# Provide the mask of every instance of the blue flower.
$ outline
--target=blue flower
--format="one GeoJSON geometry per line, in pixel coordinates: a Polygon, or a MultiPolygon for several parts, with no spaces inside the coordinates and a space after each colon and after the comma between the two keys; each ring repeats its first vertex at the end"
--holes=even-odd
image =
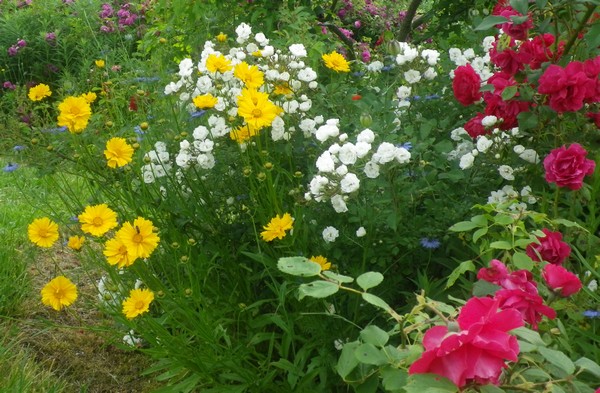
{"type": "Polygon", "coordinates": [[[411,147],[413,147],[412,142],[406,142],[400,146],[409,151],[413,148],[411,147]]]}
{"type": "Polygon", "coordinates": [[[13,147],[13,151],[17,152],[26,149],[26,147],[21,145],[17,145],[13,147]]]}
{"type": "Polygon", "coordinates": [[[53,134],[65,132],[67,129],[66,125],[61,127],[49,129],[46,129],[41,132],[53,133],[51,134],[53,134]]]}
{"type": "Polygon", "coordinates": [[[206,112],[205,110],[199,110],[194,112],[190,115],[192,119],[194,118],[198,118],[203,116],[206,112]]]}
{"type": "Polygon", "coordinates": [[[8,163],[3,169],[3,171],[9,173],[7,172],[12,172],[18,169],[19,165],[15,163],[8,163]]]}
{"type": "Polygon", "coordinates": [[[436,249],[440,247],[441,243],[438,239],[425,237],[420,239],[420,243],[423,248],[430,249],[436,249]]]}
{"type": "Polygon", "coordinates": [[[425,100],[429,100],[442,98],[441,97],[441,96],[437,94],[433,94],[431,95],[425,96],[425,100]]]}
{"type": "Polygon", "coordinates": [[[137,83],[150,82],[155,82],[160,80],[160,78],[158,77],[137,77],[132,80],[137,83]]]}
{"type": "Polygon", "coordinates": [[[589,318],[599,318],[600,316],[600,311],[592,310],[587,310],[583,312],[583,316],[589,318]]]}

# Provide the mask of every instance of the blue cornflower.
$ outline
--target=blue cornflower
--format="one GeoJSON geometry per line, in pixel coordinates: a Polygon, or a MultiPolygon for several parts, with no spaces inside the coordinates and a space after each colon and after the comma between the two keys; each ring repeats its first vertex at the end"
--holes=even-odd
{"type": "Polygon", "coordinates": [[[355,77],[359,78],[365,75],[365,73],[363,72],[354,72],[352,75],[355,77]]]}
{"type": "Polygon", "coordinates": [[[7,172],[12,172],[18,169],[19,165],[15,163],[8,163],[3,169],[3,171],[9,173],[7,172]]]}
{"type": "Polygon", "coordinates": [[[587,310],[583,312],[583,316],[589,318],[599,318],[600,316],[600,311],[592,310],[587,310]]]}
{"type": "Polygon", "coordinates": [[[387,65],[383,67],[382,66],[382,71],[386,72],[391,70],[393,67],[391,65],[387,65]]]}
{"type": "Polygon", "coordinates": [[[67,129],[67,127],[66,126],[62,126],[60,127],[48,129],[43,130],[43,132],[52,133],[52,134],[65,132],[67,129]]]}
{"type": "Polygon", "coordinates": [[[413,147],[412,142],[406,142],[400,146],[409,151],[413,148],[411,147],[413,147]]]}
{"type": "Polygon", "coordinates": [[[27,147],[21,145],[17,145],[13,147],[13,151],[18,152],[23,150],[27,147]]]}
{"type": "Polygon", "coordinates": [[[424,237],[420,239],[420,243],[423,248],[430,249],[436,249],[440,247],[441,243],[438,239],[432,238],[424,237]]]}
{"type": "Polygon", "coordinates": [[[206,112],[205,110],[198,110],[192,113],[191,113],[190,117],[193,119],[194,118],[198,118],[203,116],[206,112]]]}
{"type": "Polygon", "coordinates": [[[425,100],[429,100],[442,98],[441,97],[441,96],[437,94],[433,94],[431,95],[425,96],[425,100]]]}

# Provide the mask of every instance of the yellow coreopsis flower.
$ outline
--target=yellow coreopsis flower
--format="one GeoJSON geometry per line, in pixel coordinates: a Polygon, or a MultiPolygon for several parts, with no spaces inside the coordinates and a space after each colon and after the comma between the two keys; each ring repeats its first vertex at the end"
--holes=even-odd
{"type": "Polygon", "coordinates": [[[263,226],[264,231],[261,234],[262,239],[268,242],[272,241],[276,238],[282,240],[286,235],[286,231],[293,229],[293,217],[288,213],[286,213],[281,216],[277,215],[265,226],[263,226]]]}
{"type": "Polygon", "coordinates": [[[127,248],[123,242],[118,238],[114,238],[109,240],[105,243],[105,248],[103,253],[106,257],[109,264],[112,265],[117,265],[118,268],[123,268],[132,265],[135,260],[136,259],[130,258],[127,248]]]}
{"type": "Polygon", "coordinates": [[[96,67],[100,68],[104,68],[105,66],[105,61],[101,59],[97,59],[99,60],[95,60],[95,63],[96,67]]]}
{"type": "Polygon", "coordinates": [[[70,236],[68,240],[67,246],[72,249],[76,251],[79,251],[82,247],[85,241],[85,237],[81,236],[70,236]]]}
{"type": "Polygon", "coordinates": [[[225,42],[227,39],[227,35],[222,32],[221,32],[216,36],[216,40],[219,42],[225,42]]]}
{"type": "Polygon", "coordinates": [[[117,214],[105,204],[100,204],[98,205],[91,205],[86,207],[83,213],[78,216],[82,231],[90,234],[94,236],[102,236],[111,229],[116,227],[118,225],[117,220],[117,214]]]}
{"type": "Polygon", "coordinates": [[[42,218],[34,219],[32,223],[28,227],[28,236],[29,240],[38,246],[46,248],[52,247],[54,243],[59,237],[58,229],[58,225],[48,218],[44,217],[42,218]]]}
{"type": "Polygon", "coordinates": [[[313,262],[317,263],[321,266],[321,270],[323,271],[328,270],[331,268],[331,263],[324,257],[320,255],[316,256],[312,256],[309,260],[313,262]]]}
{"type": "Polygon", "coordinates": [[[46,284],[41,291],[42,301],[43,304],[49,306],[58,311],[64,307],[69,306],[77,299],[77,287],[67,278],[63,276],[58,276],[46,284]]]}
{"type": "Polygon", "coordinates": [[[135,259],[140,258],[145,258],[149,257],[158,245],[160,239],[158,235],[154,232],[154,228],[152,222],[139,216],[132,223],[126,222],[118,231],[116,236],[125,246],[127,250],[129,258],[135,259]]]}
{"type": "Polygon", "coordinates": [[[293,91],[287,83],[282,83],[284,84],[279,84],[275,85],[273,92],[273,94],[280,95],[289,95],[293,93],[293,91]]]}
{"type": "Polygon", "coordinates": [[[206,61],[206,67],[208,71],[213,72],[217,72],[224,73],[232,69],[231,61],[227,59],[224,55],[220,54],[210,54],[206,61]]]}
{"type": "Polygon", "coordinates": [[[241,80],[247,88],[252,89],[256,89],[263,85],[264,81],[264,74],[259,70],[257,66],[250,66],[245,62],[241,62],[235,66],[234,71],[234,76],[241,80]]]}
{"type": "Polygon", "coordinates": [[[87,126],[89,119],[91,116],[91,107],[85,98],[81,97],[76,97],[70,96],[60,103],[58,107],[60,113],[58,117],[58,126],[66,126],[71,133],[81,133],[87,126]]]}
{"type": "Polygon", "coordinates": [[[92,92],[88,92],[81,95],[81,97],[85,99],[88,103],[89,104],[93,103],[97,98],[97,97],[96,93],[92,92]]]}
{"type": "Polygon", "coordinates": [[[154,293],[147,289],[134,289],[130,291],[129,297],[124,300],[122,304],[123,306],[122,313],[129,319],[133,319],[139,315],[149,311],[149,307],[154,299],[154,293]]]}
{"type": "Polygon", "coordinates": [[[270,125],[278,114],[282,112],[282,109],[268,100],[268,94],[252,89],[243,89],[240,96],[238,96],[238,115],[242,116],[248,125],[257,130],[270,125]]]}
{"type": "Polygon", "coordinates": [[[342,55],[335,51],[331,52],[331,53],[322,55],[322,59],[323,59],[326,67],[333,70],[337,72],[350,72],[349,63],[342,55]]]}
{"type": "Polygon", "coordinates": [[[124,166],[131,162],[133,156],[134,150],[132,146],[128,144],[124,138],[114,137],[107,141],[106,146],[106,150],[104,150],[104,154],[107,160],[107,165],[111,168],[115,168],[124,166]]]}
{"type": "Polygon", "coordinates": [[[215,97],[211,94],[203,94],[205,95],[200,95],[193,98],[192,100],[195,106],[199,109],[209,109],[214,107],[218,102],[218,98],[215,97]]]}
{"type": "Polygon", "coordinates": [[[258,134],[258,130],[255,129],[249,125],[245,124],[235,129],[230,132],[230,138],[235,141],[239,143],[243,143],[248,140],[252,137],[258,134]]]}
{"type": "Polygon", "coordinates": [[[51,96],[52,92],[49,86],[45,84],[39,84],[30,88],[28,94],[28,98],[32,101],[39,101],[46,97],[47,97],[51,96]]]}

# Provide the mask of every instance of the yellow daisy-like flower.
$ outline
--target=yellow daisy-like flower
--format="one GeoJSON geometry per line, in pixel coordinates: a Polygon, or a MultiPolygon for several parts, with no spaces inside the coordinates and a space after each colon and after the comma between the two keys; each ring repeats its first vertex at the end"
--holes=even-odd
{"type": "Polygon", "coordinates": [[[117,222],[117,214],[105,204],[101,204],[97,205],[91,205],[86,207],[83,213],[78,216],[82,231],[90,234],[94,236],[102,236],[107,232],[118,225],[117,222]]]}
{"type": "Polygon", "coordinates": [[[257,66],[250,66],[245,62],[241,62],[235,66],[234,71],[234,76],[241,80],[247,88],[252,89],[256,89],[263,85],[264,81],[264,74],[259,70],[257,66]]]}
{"type": "Polygon", "coordinates": [[[309,260],[313,262],[317,263],[321,266],[321,270],[323,271],[328,270],[331,268],[331,263],[324,257],[320,255],[318,256],[312,256],[309,260]]]}
{"type": "Polygon", "coordinates": [[[123,242],[118,238],[114,238],[109,240],[105,243],[105,248],[103,252],[107,260],[110,265],[117,265],[118,268],[123,268],[132,265],[135,260],[136,259],[130,258],[127,248],[123,242]]]}
{"type": "Polygon", "coordinates": [[[293,229],[293,217],[288,213],[286,213],[282,216],[276,215],[267,225],[263,227],[264,231],[260,233],[263,240],[269,242],[274,240],[275,238],[282,239],[286,236],[286,231],[293,229]]]}
{"type": "Polygon", "coordinates": [[[39,84],[30,88],[28,94],[28,98],[32,101],[39,101],[43,99],[52,95],[52,92],[47,84],[39,84]]]}
{"type": "Polygon", "coordinates": [[[82,250],[81,249],[85,241],[85,237],[83,236],[70,236],[68,240],[67,246],[72,249],[76,251],[82,250]]]}
{"type": "Polygon", "coordinates": [[[91,116],[91,107],[85,98],[81,97],[76,97],[70,96],[60,103],[58,107],[60,113],[58,117],[58,126],[66,126],[71,133],[81,133],[87,126],[89,119],[91,116]]]}
{"type": "Polygon", "coordinates": [[[59,237],[58,229],[58,225],[47,217],[35,219],[29,224],[28,229],[28,236],[29,240],[35,244],[40,247],[48,248],[52,247],[52,246],[59,237]]]}
{"type": "Polygon", "coordinates": [[[238,96],[238,115],[242,116],[248,125],[257,130],[270,125],[278,114],[282,112],[282,109],[268,100],[268,94],[252,89],[243,89],[240,96],[238,96]]]}
{"type": "Polygon", "coordinates": [[[101,59],[97,60],[95,60],[95,63],[96,67],[100,68],[104,68],[105,66],[105,61],[101,59]]]}
{"type": "Polygon", "coordinates": [[[218,98],[215,97],[211,94],[203,94],[205,95],[200,95],[193,98],[193,102],[195,106],[199,109],[209,109],[214,107],[218,102],[218,98]]]}
{"type": "Polygon", "coordinates": [[[129,297],[124,300],[122,304],[123,306],[122,312],[128,319],[132,319],[144,313],[149,311],[149,307],[154,299],[154,293],[147,289],[132,289],[130,292],[129,297]]]}
{"type": "Polygon", "coordinates": [[[96,93],[92,92],[88,92],[81,95],[81,97],[85,99],[88,104],[90,104],[94,102],[97,98],[97,97],[96,93]]]}
{"type": "Polygon", "coordinates": [[[328,54],[323,54],[322,57],[326,67],[333,70],[337,72],[349,72],[350,70],[349,66],[349,62],[340,54],[335,51],[328,54]]]}
{"type": "Polygon", "coordinates": [[[235,129],[230,132],[230,138],[235,141],[241,144],[245,142],[254,136],[258,134],[258,130],[246,124],[239,127],[235,129]]]}
{"type": "Polygon", "coordinates": [[[104,150],[104,154],[107,160],[107,165],[111,168],[115,168],[124,166],[131,162],[133,156],[134,150],[132,146],[128,144],[124,138],[114,137],[107,141],[106,146],[106,150],[104,150]]]}
{"type": "Polygon", "coordinates": [[[63,276],[58,276],[46,284],[41,291],[42,301],[43,305],[49,306],[58,311],[60,311],[63,307],[70,306],[77,298],[77,287],[67,278],[63,276]]]}
{"type": "Polygon", "coordinates": [[[217,72],[224,73],[232,69],[231,61],[226,58],[221,54],[210,54],[206,61],[206,67],[208,71],[213,72],[217,72]]]}
{"type": "Polygon", "coordinates": [[[160,238],[154,231],[154,227],[151,221],[138,216],[132,223],[126,222],[118,231],[116,236],[126,247],[129,257],[134,260],[138,258],[148,258],[158,245],[160,238]]]}
{"type": "Polygon", "coordinates": [[[280,95],[289,95],[293,93],[293,91],[287,83],[282,83],[284,84],[279,84],[275,85],[273,92],[273,94],[280,95]]]}
{"type": "Polygon", "coordinates": [[[227,39],[227,35],[222,32],[221,32],[216,36],[216,40],[219,42],[225,42],[227,39]]]}

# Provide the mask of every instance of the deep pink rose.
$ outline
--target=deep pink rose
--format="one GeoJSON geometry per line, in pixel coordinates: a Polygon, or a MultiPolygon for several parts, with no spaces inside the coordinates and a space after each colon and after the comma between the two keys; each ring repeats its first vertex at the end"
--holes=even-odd
{"type": "Polygon", "coordinates": [[[541,68],[541,64],[551,60],[560,58],[564,49],[565,41],[559,41],[557,53],[553,53],[552,51],[555,38],[551,33],[544,33],[533,38],[532,40],[524,41],[519,48],[519,52],[528,54],[530,58],[529,66],[533,70],[541,68]]]}
{"type": "Polygon", "coordinates": [[[433,373],[447,378],[460,387],[472,382],[483,384],[498,384],[502,369],[507,367],[506,361],[516,361],[519,353],[519,348],[516,338],[506,332],[524,325],[520,314],[515,310],[510,309],[498,311],[498,301],[491,298],[481,298],[473,297],[463,306],[457,319],[460,331],[456,332],[449,331],[447,326],[435,326],[427,331],[423,339],[425,350],[421,357],[410,366],[408,374],[433,373]]]}
{"type": "Polygon", "coordinates": [[[506,34],[516,40],[524,40],[527,38],[528,32],[533,26],[533,22],[530,15],[526,21],[520,24],[516,24],[510,20],[511,15],[512,16],[522,17],[523,15],[515,10],[511,7],[505,7],[498,15],[506,17],[509,21],[500,25],[501,30],[506,34]]]}
{"type": "Polygon", "coordinates": [[[548,104],[550,108],[558,112],[578,111],[583,107],[585,98],[589,98],[595,88],[595,82],[591,81],[587,74],[583,63],[574,61],[567,65],[564,69],[558,65],[552,64],[547,68],[539,79],[538,93],[549,95],[549,100],[548,104]]]}
{"type": "Polygon", "coordinates": [[[522,112],[527,112],[530,108],[530,103],[526,101],[521,101],[512,99],[504,101],[499,93],[484,92],[484,99],[486,106],[484,111],[485,115],[493,115],[502,120],[498,127],[503,130],[507,130],[518,126],[518,115],[522,112]]]}
{"type": "Polygon", "coordinates": [[[475,138],[480,135],[490,134],[492,130],[487,130],[482,124],[482,120],[486,115],[482,113],[477,113],[477,115],[468,121],[464,126],[464,128],[467,132],[471,138],[475,138]]]}
{"type": "Polygon", "coordinates": [[[548,183],[555,183],[560,187],[567,187],[572,190],[577,190],[581,188],[583,184],[583,178],[588,175],[592,175],[595,168],[595,161],[586,158],[587,151],[577,143],[573,143],[567,149],[565,146],[552,150],[549,155],[545,158],[543,163],[545,170],[545,178],[548,183]]]}
{"type": "Polygon", "coordinates": [[[508,272],[507,267],[501,261],[493,259],[495,260],[490,261],[490,268],[484,268],[480,269],[476,278],[484,280],[499,286],[503,289],[507,289],[511,290],[516,289],[522,290],[529,293],[536,294],[538,293],[537,286],[533,279],[533,275],[528,271],[523,269],[512,272],[508,272]]]}
{"type": "Polygon", "coordinates": [[[452,85],[455,98],[463,105],[466,106],[470,105],[480,100],[483,94],[480,91],[481,83],[481,79],[469,63],[463,66],[459,66],[454,72],[454,77],[452,85]]]}
{"type": "Polygon", "coordinates": [[[532,330],[537,330],[538,324],[541,320],[543,315],[553,320],[556,316],[556,313],[554,309],[544,304],[543,299],[537,292],[535,293],[530,292],[520,289],[501,289],[494,294],[494,298],[499,301],[499,307],[502,309],[513,309],[518,311],[521,315],[524,321],[531,325],[532,330]]]}
{"type": "Polygon", "coordinates": [[[574,274],[570,272],[561,265],[548,264],[543,267],[542,275],[548,287],[561,296],[567,297],[580,291],[582,284],[579,278],[574,274]]]}
{"type": "Polygon", "coordinates": [[[544,261],[554,264],[562,264],[567,257],[571,254],[571,249],[569,245],[562,241],[562,234],[559,232],[554,232],[545,228],[541,230],[546,236],[537,238],[540,244],[533,243],[529,244],[526,250],[527,255],[532,259],[539,262],[544,261]]]}
{"type": "Polygon", "coordinates": [[[500,282],[508,277],[509,273],[507,268],[505,264],[498,260],[494,259],[490,261],[490,268],[481,268],[478,272],[477,277],[478,279],[486,281],[500,285],[500,282]]]}
{"type": "Polygon", "coordinates": [[[518,72],[524,69],[524,65],[530,63],[531,57],[529,53],[514,50],[516,45],[512,37],[508,48],[498,51],[497,44],[498,46],[498,41],[494,42],[489,52],[491,62],[505,72],[509,73],[510,75],[514,75],[518,72]]]}

